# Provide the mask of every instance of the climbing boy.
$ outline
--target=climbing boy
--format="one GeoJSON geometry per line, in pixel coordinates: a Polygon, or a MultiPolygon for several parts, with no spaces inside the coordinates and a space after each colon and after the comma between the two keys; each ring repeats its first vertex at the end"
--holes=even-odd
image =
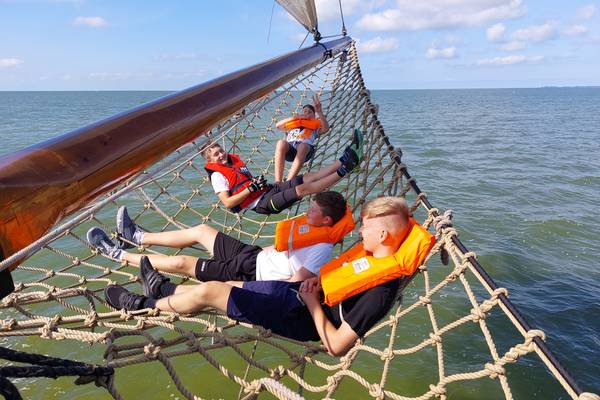
{"type": "Polygon", "coordinates": [[[135,310],[151,308],[182,313],[195,313],[209,306],[227,314],[230,318],[262,326],[279,335],[302,341],[321,340],[329,353],[335,356],[345,355],[354,343],[387,314],[401,294],[405,282],[403,278],[412,276],[433,245],[435,238],[409,217],[407,204],[402,198],[382,197],[365,204],[361,214],[362,224],[360,231],[362,242],[321,268],[321,275],[302,282],[263,281],[245,282],[207,282],[196,285],[172,285],[165,289],[166,278],[152,268],[146,257],[142,260],[140,271],[145,296],[133,293],[120,286],[112,285],[105,288],[105,295],[108,303],[117,309],[135,310]],[[326,304],[322,304],[319,298],[322,291],[326,304]],[[346,274],[346,278],[341,279],[340,274],[346,274]]]}
{"type": "Polygon", "coordinates": [[[275,155],[275,169],[274,174],[276,182],[282,182],[285,161],[292,162],[290,169],[287,176],[288,181],[294,178],[299,172],[304,162],[308,161],[314,156],[315,148],[314,143],[318,136],[329,132],[329,124],[323,112],[321,104],[317,95],[313,96],[313,105],[307,104],[303,106],[302,115],[295,115],[289,118],[284,119],[276,123],[276,128],[283,131],[287,132],[287,137],[278,141],[276,146],[275,155]]]}
{"type": "Polygon", "coordinates": [[[208,173],[214,190],[224,206],[234,212],[239,212],[244,209],[251,209],[260,214],[276,214],[289,207],[305,196],[324,191],[358,166],[362,158],[363,136],[359,130],[354,130],[352,143],[346,148],[340,159],[316,172],[310,172],[303,175],[299,175],[288,181],[282,183],[268,184],[263,175],[254,178],[240,157],[234,154],[228,154],[218,143],[212,143],[205,147],[202,153],[207,162],[204,167],[208,173]]]}
{"type": "Polygon", "coordinates": [[[206,259],[184,255],[169,256],[158,254],[146,255],[153,266],[160,271],[183,274],[204,281],[227,281],[278,280],[301,281],[318,275],[319,268],[331,259],[334,245],[354,228],[354,221],[343,196],[339,192],[330,191],[316,194],[307,211],[306,216],[282,221],[277,226],[275,246],[264,248],[246,244],[207,225],[200,225],[187,229],[157,233],[145,232],[131,220],[124,206],[119,209],[117,215],[117,230],[121,239],[116,246],[104,231],[96,227],[89,230],[87,236],[89,243],[104,254],[119,260],[139,265],[143,254],[129,253],[123,250],[134,245],[155,245],[182,248],[199,244],[212,254],[214,258],[206,259]],[[292,243],[293,249],[289,248],[288,243],[292,243]]]}

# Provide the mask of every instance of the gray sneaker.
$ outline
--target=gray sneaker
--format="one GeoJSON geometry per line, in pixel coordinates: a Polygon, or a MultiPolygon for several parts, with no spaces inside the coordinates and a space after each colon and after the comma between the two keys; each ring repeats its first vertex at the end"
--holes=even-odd
{"type": "Polygon", "coordinates": [[[94,227],[87,231],[87,239],[91,246],[99,251],[104,255],[114,259],[120,260],[123,250],[119,249],[110,239],[104,231],[98,227],[94,227]]]}
{"type": "Polygon", "coordinates": [[[175,286],[174,284],[170,283],[170,279],[161,274],[153,268],[147,256],[143,256],[140,261],[140,270],[139,274],[145,296],[149,298],[158,299],[164,297],[161,290],[161,286],[165,284],[175,286]]]}
{"type": "Polygon", "coordinates": [[[116,220],[117,224],[117,231],[119,235],[118,246],[121,249],[126,249],[134,247],[134,245],[141,245],[143,233],[142,229],[136,224],[133,221],[129,216],[126,207],[123,206],[118,209],[116,220]]]}

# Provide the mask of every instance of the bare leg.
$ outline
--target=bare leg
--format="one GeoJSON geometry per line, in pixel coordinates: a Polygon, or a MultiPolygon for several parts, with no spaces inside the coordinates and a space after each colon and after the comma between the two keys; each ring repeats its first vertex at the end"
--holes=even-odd
{"type": "Polygon", "coordinates": [[[275,182],[281,182],[283,178],[283,174],[285,162],[285,156],[289,148],[289,144],[286,140],[280,139],[277,143],[275,153],[275,163],[274,174],[275,182]]]}
{"type": "Polygon", "coordinates": [[[173,295],[158,300],[156,304],[156,308],[167,311],[172,311],[180,313],[193,313],[198,312],[207,307],[212,307],[223,312],[227,312],[227,304],[231,290],[233,286],[223,282],[212,281],[203,283],[199,285],[190,286],[192,289],[183,290],[173,295]]]}
{"type": "Polygon", "coordinates": [[[157,254],[137,254],[124,252],[122,258],[123,260],[135,265],[139,266],[142,256],[147,256],[149,259],[153,267],[160,271],[182,274],[192,277],[196,277],[196,265],[198,258],[184,255],[172,256],[157,254]]]}
{"type": "Polygon", "coordinates": [[[338,182],[342,178],[335,172],[334,172],[316,181],[306,182],[302,184],[295,187],[296,193],[299,198],[304,197],[308,195],[321,192],[338,182]]]}
{"type": "Polygon", "coordinates": [[[296,176],[300,170],[306,159],[307,154],[310,150],[310,146],[305,143],[299,143],[296,148],[297,152],[296,156],[291,166],[287,176],[287,180],[290,180],[296,176]]]}
{"type": "Polygon", "coordinates": [[[159,245],[177,248],[184,248],[196,244],[200,244],[213,255],[214,242],[218,232],[217,230],[207,225],[202,224],[191,228],[180,230],[153,233],[151,232],[145,232],[143,236],[142,243],[144,245],[159,245]]]}
{"type": "MultiPolygon", "coordinates": [[[[175,294],[179,294],[192,290],[197,290],[196,287],[205,283],[199,283],[201,284],[193,285],[177,285],[176,289],[175,290],[175,294]]],[[[231,286],[242,288],[244,282],[238,281],[226,281],[228,282],[223,282],[231,286]]]]}
{"type": "Polygon", "coordinates": [[[327,166],[322,168],[318,171],[314,172],[310,172],[303,175],[303,180],[304,184],[319,180],[328,176],[336,172],[339,167],[340,169],[341,163],[338,159],[335,162],[327,166]]]}

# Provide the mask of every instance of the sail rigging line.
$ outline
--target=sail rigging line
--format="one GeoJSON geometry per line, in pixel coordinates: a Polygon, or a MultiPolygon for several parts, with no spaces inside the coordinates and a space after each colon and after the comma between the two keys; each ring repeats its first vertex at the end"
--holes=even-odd
{"type": "Polygon", "coordinates": [[[269,21],[268,31],[267,38],[267,44],[269,43],[270,35],[271,31],[272,23],[274,13],[275,3],[276,5],[276,0],[273,0],[273,1],[270,18],[269,21]]]}
{"type": "Polygon", "coordinates": [[[342,24],[342,35],[345,36],[347,35],[347,30],[345,24],[343,11],[342,6],[342,1],[340,0],[338,0],[342,24]]]}

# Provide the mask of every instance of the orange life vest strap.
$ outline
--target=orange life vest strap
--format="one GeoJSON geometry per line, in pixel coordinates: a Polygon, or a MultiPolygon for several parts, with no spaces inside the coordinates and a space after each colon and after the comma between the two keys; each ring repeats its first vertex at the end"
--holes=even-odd
{"type": "Polygon", "coordinates": [[[364,250],[361,242],[323,266],[320,271],[321,283],[325,297],[325,303],[332,306],[352,296],[399,277],[412,275],[423,262],[435,243],[435,237],[424,229],[421,225],[411,218],[409,222],[411,226],[409,233],[398,249],[393,255],[381,258],[376,258],[364,250]]]}
{"type": "Polygon", "coordinates": [[[301,216],[281,221],[276,226],[274,247],[278,251],[292,250],[309,246],[319,243],[329,243],[334,244],[340,241],[343,237],[354,229],[355,223],[350,209],[347,204],[345,214],[337,223],[332,226],[317,227],[308,224],[306,215],[301,216]]]}

